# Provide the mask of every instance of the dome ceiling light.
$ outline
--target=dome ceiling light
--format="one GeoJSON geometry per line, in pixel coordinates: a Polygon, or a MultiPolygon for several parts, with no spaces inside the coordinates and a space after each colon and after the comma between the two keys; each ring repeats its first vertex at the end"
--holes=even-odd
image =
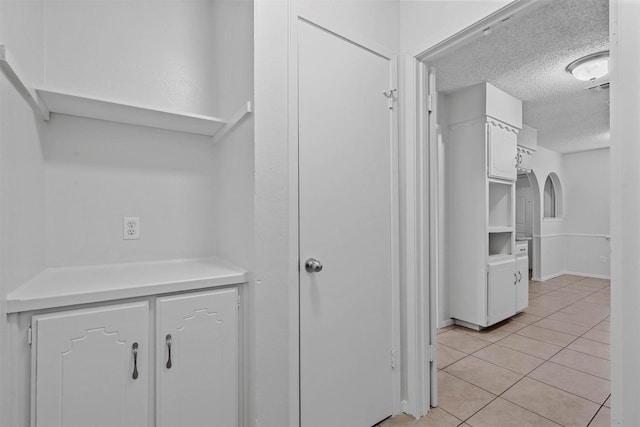
{"type": "Polygon", "coordinates": [[[597,53],[591,54],[572,62],[566,67],[566,71],[573,75],[577,79],[583,81],[593,81],[608,74],[609,68],[609,50],[597,53]]]}

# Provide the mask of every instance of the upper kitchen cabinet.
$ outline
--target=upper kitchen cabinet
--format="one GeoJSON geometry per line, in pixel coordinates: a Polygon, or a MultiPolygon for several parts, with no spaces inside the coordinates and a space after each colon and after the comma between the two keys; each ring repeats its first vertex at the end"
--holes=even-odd
{"type": "Polygon", "coordinates": [[[530,169],[532,158],[537,149],[537,130],[527,125],[523,124],[522,128],[518,134],[517,142],[518,146],[517,148],[518,152],[518,170],[526,173],[530,172],[530,169]]]}
{"type": "Polygon", "coordinates": [[[488,83],[483,83],[462,89],[451,94],[449,98],[449,124],[455,124],[465,122],[476,119],[494,119],[513,128],[522,129],[522,101],[508,94],[488,83]]]}
{"type": "Polygon", "coordinates": [[[522,126],[522,102],[488,83],[484,83],[457,91],[449,96],[449,122],[453,128],[483,123],[486,127],[486,138],[487,161],[487,177],[514,181],[517,177],[517,169],[519,165],[517,148],[518,133],[522,126]]]}

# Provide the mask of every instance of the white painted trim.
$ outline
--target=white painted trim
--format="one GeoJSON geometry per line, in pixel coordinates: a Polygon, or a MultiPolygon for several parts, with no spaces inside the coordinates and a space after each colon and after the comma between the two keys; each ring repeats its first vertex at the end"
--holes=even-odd
{"type": "Polygon", "coordinates": [[[302,20],[312,25],[322,29],[340,38],[363,48],[364,49],[391,61],[397,55],[385,47],[363,36],[348,26],[339,25],[335,23],[329,24],[323,21],[321,17],[313,15],[314,13],[306,10],[296,2],[293,8],[293,18],[302,20]]]}
{"type": "Polygon", "coordinates": [[[563,271],[559,272],[558,272],[550,274],[546,276],[535,278],[532,280],[539,281],[546,281],[563,275],[566,273],[563,271]]]}
{"type": "Polygon", "coordinates": [[[300,375],[300,274],[299,268],[300,258],[299,235],[299,174],[298,119],[298,20],[292,0],[287,0],[288,13],[287,20],[288,31],[287,35],[288,47],[288,74],[287,78],[288,88],[287,114],[288,140],[288,162],[289,184],[288,193],[289,207],[288,211],[289,219],[289,269],[288,274],[290,286],[289,299],[289,396],[289,427],[301,426],[300,375]]]}
{"type": "MultiPolygon", "coordinates": [[[[403,412],[415,416],[419,416],[418,402],[420,402],[420,388],[417,382],[421,377],[419,373],[420,367],[417,361],[419,357],[420,342],[418,319],[419,300],[415,284],[418,276],[418,265],[416,256],[418,235],[418,218],[415,214],[417,201],[415,195],[418,194],[416,175],[416,153],[415,146],[410,142],[415,140],[415,108],[410,108],[415,105],[414,93],[405,90],[403,104],[405,108],[403,135],[405,142],[403,146],[403,185],[405,193],[405,201],[403,206],[404,222],[405,227],[403,236],[404,262],[404,273],[405,295],[404,299],[407,343],[406,350],[406,361],[407,383],[405,387],[407,394],[404,398],[403,412]]],[[[404,85],[415,80],[415,69],[413,59],[405,56],[403,59],[404,85]]]]}
{"type": "MultiPolygon", "coordinates": [[[[400,300],[401,296],[400,287],[401,264],[400,247],[400,214],[399,147],[399,103],[396,99],[396,103],[391,112],[391,180],[391,206],[392,232],[390,237],[392,246],[392,326],[392,336],[393,346],[401,359],[403,351],[401,338],[402,332],[401,311],[400,300]]],[[[395,368],[393,379],[393,415],[401,413],[402,409],[402,365],[400,362],[400,369],[395,368]]],[[[399,65],[398,56],[390,58],[390,88],[398,88],[399,81],[399,65]]]]}
{"type": "MultiPolygon", "coordinates": [[[[289,2],[290,7],[289,32],[289,65],[289,98],[288,102],[289,156],[289,211],[290,277],[295,289],[290,295],[290,352],[292,356],[290,366],[290,425],[299,425],[301,421],[300,414],[300,321],[299,300],[300,274],[298,269],[300,256],[299,231],[299,170],[298,91],[298,22],[305,22],[381,57],[390,62],[390,84],[392,88],[398,88],[398,59],[393,53],[347,28],[326,25],[321,19],[316,19],[313,15],[303,11],[299,4],[289,2]]],[[[400,271],[400,254],[399,169],[399,124],[399,101],[392,111],[391,142],[392,204],[392,295],[391,299],[392,309],[392,344],[397,353],[396,360],[402,360],[402,354],[405,349],[401,348],[400,271]]],[[[401,362],[393,372],[392,385],[393,415],[400,414],[407,403],[402,400],[402,389],[401,362]]]]}
{"type": "Polygon", "coordinates": [[[593,234],[571,233],[554,233],[556,234],[533,235],[534,238],[541,238],[564,237],[575,237],[596,238],[603,238],[609,240],[611,235],[599,234],[593,234]]]}
{"type": "Polygon", "coordinates": [[[564,221],[564,218],[562,217],[543,217],[542,220],[542,222],[560,222],[564,221]]]}
{"type": "Polygon", "coordinates": [[[609,280],[611,279],[610,275],[603,275],[588,273],[580,272],[566,271],[562,274],[581,276],[589,278],[595,278],[600,279],[609,280]]]}
{"type": "Polygon", "coordinates": [[[581,276],[591,278],[596,278],[601,279],[610,280],[610,275],[601,275],[589,273],[582,272],[568,271],[567,270],[555,273],[542,277],[543,278],[537,277],[533,277],[532,280],[535,281],[545,281],[564,275],[570,275],[581,276]]]}
{"type": "Polygon", "coordinates": [[[506,18],[516,13],[527,10],[532,10],[540,6],[546,2],[542,1],[522,0],[515,0],[510,3],[450,37],[425,50],[417,51],[413,55],[416,59],[422,62],[427,62],[432,61],[462,45],[482,36],[482,31],[486,28],[494,25],[502,21],[506,18]]]}
{"type": "Polygon", "coordinates": [[[564,233],[565,236],[572,237],[576,237],[597,238],[603,238],[608,240],[610,239],[610,235],[600,234],[594,234],[574,233],[564,233]]]}

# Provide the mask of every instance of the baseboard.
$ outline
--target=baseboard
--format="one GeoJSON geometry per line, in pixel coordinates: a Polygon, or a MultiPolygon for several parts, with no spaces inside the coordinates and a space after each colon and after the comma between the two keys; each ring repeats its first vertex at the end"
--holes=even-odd
{"type": "Polygon", "coordinates": [[[541,278],[535,277],[532,278],[533,281],[545,281],[564,275],[570,275],[581,276],[591,278],[595,278],[607,280],[610,280],[610,275],[601,275],[589,273],[582,272],[566,271],[562,271],[562,272],[550,274],[541,278]]]}
{"type": "Polygon", "coordinates": [[[440,320],[437,327],[438,329],[446,327],[454,324],[455,323],[453,319],[449,319],[445,320],[440,320]]]}
{"type": "Polygon", "coordinates": [[[579,272],[573,272],[567,271],[562,274],[565,274],[581,276],[585,277],[602,279],[606,280],[610,280],[610,275],[602,275],[589,273],[579,272]]]}
{"type": "Polygon", "coordinates": [[[546,281],[560,276],[566,274],[568,274],[563,271],[555,273],[553,273],[549,275],[541,277],[542,278],[533,278],[534,281],[546,281]]]}

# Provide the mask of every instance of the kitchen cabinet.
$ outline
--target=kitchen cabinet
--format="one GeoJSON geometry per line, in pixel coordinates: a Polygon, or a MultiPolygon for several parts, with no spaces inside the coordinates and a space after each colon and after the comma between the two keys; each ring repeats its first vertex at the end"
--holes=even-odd
{"type": "Polygon", "coordinates": [[[517,134],[513,130],[494,121],[489,121],[487,127],[488,165],[488,177],[510,180],[517,180],[518,157],[517,148],[517,134]]]}
{"type": "Polygon", "coordinates": [[[517,149],[517,167],[518,171],[530,172],[531,168],[531,164],[534,152],[530,149],[518,146],[517,149]]]}
{"type": "Polygon", "coordinates": [[[158,298],[156,302],[156,401],[156,426],[237,426],[238,412],[238,294],[236,288],[158,298]]]}
{"type": "Polygon", "coordinates": [[[529,279],[529,269],[528,246],[528,241],[526,240],[516,242],[516,272],[517,276],[516,293],[516,311],[520,312],[525,309],[528,305],[529,279]]]}
{"type": "Polygon", "coordinates": [[[487,269],[488,303],[487,324],[493,324],[505,319],[516,314],[516,288],[517,278],[515,273],[516,261],[512,256],[498,261],[489,263],[487,269]]]}
{"type": "Polygon", "coordinates": [[[32,426],[110,426],[233,426],[239,424],[239,356],[238,287],[232,287],[155,297],[132,303],[102,305],[95,307],[34,315],[32,319],[33,337],[32,364],[32,426]],[[155,339],[149,335],[150,324],[155,327],[155,339]],[[155,314],[150,309],[155,301],[155,314]],[[152,405],[155,399],[155,413],[152,405]]]}
{"type": "Polygon", "coordinates": [[[150,348],[149,343],[149,310],[147,301],[128,304],[122,304],[53,313],[33,316],[32,382],[33,386],[32,425],[69,427],[76,426],[139,426],[148,425],[148,393],[150,348]]]}
{"type": "MultiPolygon", "coordinates": [[[[448,94],[449,124],[445,146],[445,201],[448,214],[445,224],[448,251],[451,255],[446,275],[450,297],[451,316],[456,323],[476,329],[487,327],[515,315],[518,310],[518,290],[515,231],[515,181],[517,177],[517,153],[518,133],[522,125],[522,105],[520,101],[489,84],[482,84],[448,94]]],[[[527,304],[528,294],[521,296],[520,305],[527,304]]]]}

